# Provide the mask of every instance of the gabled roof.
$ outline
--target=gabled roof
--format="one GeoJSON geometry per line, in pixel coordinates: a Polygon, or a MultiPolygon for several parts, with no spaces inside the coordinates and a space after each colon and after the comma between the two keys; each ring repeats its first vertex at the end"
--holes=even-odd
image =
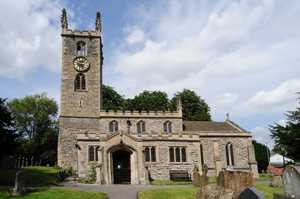
{"type": "Polygon", "coordinates": [[[205,131],[218,132],[222,131],[223,132],[229,132],[227,131],[234,132],[232,131],[239,132],[245,132],[245,131],[230,121],[221,122],[203,121],[183,121],[184,129],[184,131],[205,131]]]}

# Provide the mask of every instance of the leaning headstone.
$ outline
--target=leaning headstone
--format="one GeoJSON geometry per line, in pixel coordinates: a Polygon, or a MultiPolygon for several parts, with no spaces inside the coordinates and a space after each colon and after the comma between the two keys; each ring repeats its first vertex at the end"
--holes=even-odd
{"type": "Polygon", "coordinates": [[[236,171],[232,171],[224,170],[220,172],[217,181],[217,183],[219,187],[225,190],[232,190],[234,194],[233,198],[237,198],[241,192],[245,189],[249,187],[253,187],[254,185],[254,178],[252,173],[250,172],[236,171]]]}
{"type": "Polygon", "coordinates": [[[300,165],[292,166],[290,165],[286,167],[283,173],[283,185],[284,189],[285,197],[289,199],[296,199],[300,198],[300,165]]]}
{"type": "Polygon", "coordinates": [[[194,186],[199,187],[200,185],[200,176],[198,167],[195,165],[193,171],[192,177],[192,181],[194,186]]]}
{"type": "Polygon", "coordinates": [[[271,180],[271,184],[269,184],[273,187],[281,187],[282,185],[282,177],[279,175],[273,175],[271,180]]]}
{"type": "Polygon", "coordinates": [[[21,177],[22,172],[20,171],[19,170],[16,174],[15,181],[15,185],[13,189],[13,192],[12,192],[14,196],[19,196],[23,194],[25,190],[25,189],[22,182],[21,177]]]}
{"type": "Polygon", "coordinates": [[[264,199],[263,195],[261,195],[263,194],[259,192],[253,187],[249,187],[251,188],[246,188],[246,189],[242,191],[238,197],[238,199],[264,199]]]}
{"type": "Polygon", "coordinates": [[[208,170],[208,166],[205,164],[204,163],[202,170],[202,175],[200,177],[200,183],[199,181],[200,187],[206,187],[208,184],[208,175],[207,177],[208,170]]]}

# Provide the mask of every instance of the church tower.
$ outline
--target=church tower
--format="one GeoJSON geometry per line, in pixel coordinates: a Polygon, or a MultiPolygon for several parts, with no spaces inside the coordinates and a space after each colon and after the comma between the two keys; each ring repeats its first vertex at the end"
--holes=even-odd
{"type": "Polygon", "coordinates": [[[101,109],[101,97],[102,75],[103,53],[102,55],[101,24],[100,13],[97,11],[95,26],[95,30],[81,31],[68,29],[68,23],[66,10],[63,9],[61,18],[62,38],[62,55],[61,98],[61,117],[98,117],[101,109]]]}

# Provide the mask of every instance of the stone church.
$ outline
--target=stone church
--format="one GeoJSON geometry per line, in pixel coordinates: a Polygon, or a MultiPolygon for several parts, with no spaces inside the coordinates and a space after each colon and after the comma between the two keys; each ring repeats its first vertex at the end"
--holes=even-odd
{"type": "Polygon", "coordinates": [[[92,170],[96,171],[97,182],[103,184],[146,184],[151,179],[167,179],[191,175],[192,170],[196,167],[200,169],[206,164],[208,168],[208,175],[215,176],[221,169],[228,169],[250,171],[257,175],[257,166],[255,158],[251,135],[246,131],[227,118],[224,122],[190,121],[183,121],[181,103],[178,99],[176,112],[160,111],[106,111],[101,109],[102,99],[101,89],[102,81],[103,51],[101,21],[99,11],[96,15],[95,30],[82,31],[69,29],[66,11],[63,9],[61,20],[62,34],[61,106],[59,124],[58,159],[58,165],[64,168],[73,168],[77,173],[79,177],[87,177],[92,170]]]}

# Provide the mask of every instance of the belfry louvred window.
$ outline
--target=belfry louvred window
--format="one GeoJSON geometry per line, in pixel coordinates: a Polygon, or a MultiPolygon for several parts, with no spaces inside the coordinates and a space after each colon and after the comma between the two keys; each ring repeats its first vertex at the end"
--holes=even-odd
{"type": "Polygon", "coordinates": [[[76,75],[75,82],[75,90],[85,90],[86,88],[86,82],[85,75],[82,73],[80,73],[76,75]]]}
{"type": "Polygon", "coordinates": [[[85,42],[81,41],[79,41],[78,43],[77,41],[76,50],[76,55],[79,56],[86,56],[87,54],[87,48],[85,42]]]}

